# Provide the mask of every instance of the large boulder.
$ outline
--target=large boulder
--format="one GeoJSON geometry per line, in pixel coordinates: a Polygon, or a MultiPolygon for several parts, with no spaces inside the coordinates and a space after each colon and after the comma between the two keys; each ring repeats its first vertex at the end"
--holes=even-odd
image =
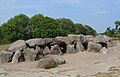
{"type": "Polygon", "coordinates": [[[106,41],[103,35],[99,35],[95,37],[93,41],[97,43],[106,43],[106,41]]]}
{"type": "Polygon", "coordinates": [[[56,65],[61,65],[66,63],[66,62],[63,58],[62,56],[58,55],[47,55],[43,58],[47,58],[55,60],[55,62],[58,64],[56,65]]]}
{"type": "Polygon", "coordinates": [[[93,41],[95,37],[92,35],[86,35],[85,37],[87,41],[88,42],[93,41]]]}
{"type": "Polygon", "coordinates": [[[3,51],[0,53],[0,62],[1,64],[4,63],[10,62],[12,60],[13,52],[3,51]]]}
{"type": "Polygon", "coordinates": [[[62,45],[66,44],[65,45],[67,44],[65,42],[61,40],[53,39],[53,42],[50,43],[50,46],[52,46],[56,44],[58,44],[59,46],[62,45]]]}
{"type": "Polygon", "coordinates": [[[106,35],[103,35],[103,36],[107,42],[109,42],[113,41],[113,38],[110,37],[106,35]]]}
{"type": "Polygon", "coordinates": [[[68,36],[69,44],[74,44],[75,45],[77,41],[80,41],[80,35],[75,35],[69,34],[68,36]]]}
{"type": "Polygon", "coordinates": [[[86,43],[87,41],[86,37],[84,35],[80,34],[80,39],[81,43],[86,43]]]}
{"type": "Polygon", "coordinates": [[[42,49],[38,46],[37,47],[36,45],[35,50],[36,53],[41,52],[42,49]]]}
{"type": "Polygon", "coordinates": [[[76,47],[76,51],[79,52],[80,52],[85,50],[81,42],[77,42],[76,47]]]}
{"type": "Polygon", "coordinates": [[[45,42],[46,45],[52,43],[53,42],[53,38],[44,38],[45,42]]]}
{"type": "Polygon", "coordinates": [[[37,53],[33,50],[35,49],[30,49],[28,48],[23,51],[23,52],[25,60],[26,61],[35,61],[37,53]]]}
{"type": "Polygon", "coordinates": [[[105,47],[103,47],[99,52],[103,54],[108,54],[109,52],[109,50],[105,47]]]}
{"type": "Polygon", "coordinates": [[[98,43],[102,45],[102,47],[107,47],[105,48],[113,47],[114,46],[113,42],[113,38],[110,37],[105,35],[97,35],[99,36],[95,37],[94,42],[98,43]]]}
{"type": "Polygon", "coordinates": [[[55,45],[55,44],[59,45],[60,48],[63,53],[66,53],[66,43],[64,41],[60,40],[54,39],[52,43],[50,43],[50,47],[55,45]]]}
{"type": "Polygon", "coordinates": [[[59,36],[54,39],[58,40],[63,41],[67,44],[69,44],[69,42],[68,37],[61,37],[59,36]]]}
{"type": "Polygon", "coordinates": [[[22,54],[23,53],[19,50],[17,50],[14,55],[12,59],[12,63],[18,63],[19,62],[19,58],[22,54]]]}
{"type": "Polygon", "coordinates": [[[117,42],[113,41],[111,41],[111,42],[113,46],[113,47],[117,45],[117,42]]]}
{"type": "Polygon", "coordinates": [[[73,54],[77,52],[74,47],[74,45],[69,45],[71,44],[67,45],[67,52],[65,53],[72,54],[73,54]]]}
{"type": "Polygon", "coordinates": [[[36,38],[34,39],[30,39],[25,42],[31,47],[35,47],[37,45],[45,45],[45,39],[40,38],[36,38]]]}
{"type": "Polygon", "coordinates": [[[113,47],[117,45],[117,43],[113,41],[109,41],[111,42],[106,42],[108,48],[113,47]]]}
{"type": "Polygon", "coordinates": [[[6,50],[9,51],[14,52],[18,50],[23,50],[27,47],[25,41],[23,40],[18,40],[14,42],[8,46],[6,50]]]}
{"type": "Polygon", "coordinates": [[[43,55],[51,54],[50,49],[46,46],[43,51],[43,55]]]}
{"type": "Polygon", "coordinates": [[[95,37],[93,41],[97,43],[104,43],[112,41],[112,38],[108,36],[104,35],[99,35],[95,37]]]}
{"type": "Polygon", "coordinates": [[[87,41],[84,35],[80,34],[81,35],[68,35],[69,44],[72,44],[74,41],[79,42],[80,40],[81,43],[85,43],[87,41]]]}
{"type": "Polygon", "coordinates": [[[113,47],[113,46],[112,42],[106,42],[107,46],[107,48],[113,47]]]}
{"type": "Polygon", "coordinates": [[[58,55],[49,55],[51,54],[44,56],[44,58],[40,59],[38,62],[38,66],[36,67],[41,68],[43,68],[48,69],[57,67],[57,66],[65,63],[66,62],[63,58],[62,56],[58,55]]]}
{"type": "Polygon", "coordinates": [[[90,52],[99,52],[102,48],[101,44],[94,43],[92,42],[88,42],[88,47],[87,51],[90,52]]]}
{"type": "Polygon", "coordinates": [[[62,52],[59,46],[60,45],[55,44],[54,46],[51,46],[51,54],[56,55],[54,54],[61,55],[62,55],[62,52]]]}
{"type": "Polygon", "coordinates": [[[45,58],[41,59],[38,61],[37,68],[41,68],[48,69],[57,67],[57,65],[54,59],[48,58],[45,58]]]}
{"type": "Polygon", "coordinates": [[[43,50],[38,46],[36,46],[35,52],[37,53],[36,58],[36,60],[38,60],[42,58],[43,58],[43,50]]]}

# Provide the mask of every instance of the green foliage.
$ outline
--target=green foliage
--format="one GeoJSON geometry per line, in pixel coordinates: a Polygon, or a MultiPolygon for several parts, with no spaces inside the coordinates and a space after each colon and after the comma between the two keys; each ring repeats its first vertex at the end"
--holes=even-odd
{"type": "Polygon", "coordinates": [[[9,43],[15,41],[19,39],[23,39],[27,38],[26,35],[26,29],[28,25],[29,21],[29,19],[26,15],[22,14],[18,14],[20,15],[13,17],[15,18],[12,18],[2,25],[1,30],[2,35],[0,36],[2,36],[1,41],[2,39],[2,43],[9,43]]]}
{"type": "Polygon", "coordinates": [[[29,22],[30,35],[32,38],[36,38],[41,36],[41,32],[44,29],[42,28],[44,24],[43,24],[43,18],[45,17],[42,15],[40,14],[35,15],[30,19],[30,22],[29,22]],[[42,29],[41,28],[42,28],[42,29]]]}
{"type": "Polygon", "coordinates": [[[43,15],[39,14],[34,16],[33,16],[30,21],[30,26],[29,24],[32,35],[32,38],[38,38],[39,37],[44,38],[51,37],[55,37],[62,34],[62,30],[59,28],[58,24],[55,19],[48,17],[44,17],[43,15]]]}
{"type": "Polygon", "coordinates": [[[114,33],[114,37],[120,38],[120,33],[116,33],[115,35],[114,33]]]}
{"type": "Polygon", "coordinates": [[[92,35],[96,36],[97,35],[96,31],[89,26],[87,25],[85,25],[86,33],[88,35],[92,35]]]}
{"type": "Polygon", "coordinates": [[[82,24],[76,23],[78,24],[74,24],[75,28],[75,34],[82,34],[86,35],[87,33],[86,34],[86,29],[82,24]]]}
{"type": "Polygon", "coordinates": [[[103,33],[103,34],[113,37],[115,33],[115,29],[113,29],[107,28],[106,32],[103,33]]]}
{"type": "Polygon", "coordinates": [[[2,40],[2,27],[0,25],[0,43],[2,40]]]}
{"type": "Polygon", "coordinates": [[[89,26],[87,25],[84,26],[84,25],[77,23],[78,24],[74,24],[75,30],[75,34],[80,34],[87,35],[91,35],[96,36],[97,34],[97,32],[89,26]]]}
{"type": "Polygon", "coordinates": [[[69,34],[74,34],[75,29],[74,24],[70,19],[62,18],[58,19],[56,19],[57,22],[59,27],[63,32],[64,33],[63,36],[67,36],[69,34]]]}
{"type": "Polygon", "coordinates": [[[115,26],[116,26],[114,30],[114,31],[116,34],[119,30],[120,25],[120,21],[115,21],[115,26]]]}
{"type": "Polygon", "coordinates": [[[67,36],[69,34],[82,34],[87,35],[87,34],[96,36],[96,31],[89,26],[85,26],[81,24],[77,23],[78,24],[74,24],[72,20],[64,18],[55,19],[45,16],[41,14],[37,14],[33,16],[30,18],[23,14],[18,14],[20,15],[14,16],[14,17],[10,19],[5,23],[0,26],[0,41],[1,45],[3,43],[10,43],[19,39],[28,40],[26,39],[35,38],[53,38],[57,36],[67,36]]]}
{"type": "Polygon", "coordinates": [[[120,38],[120,21],[115,21],[115,28],[111,29],[109,26],[103,34],[113,37],[115,37],[120,38]]]}

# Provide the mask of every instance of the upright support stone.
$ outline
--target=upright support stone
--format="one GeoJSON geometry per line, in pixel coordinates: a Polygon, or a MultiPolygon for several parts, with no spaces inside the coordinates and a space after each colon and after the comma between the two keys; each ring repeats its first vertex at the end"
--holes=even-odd
{"type": "Polygon", "coordinates": [[[81,52],[85,50],[81,42],[77,42],[76,46],[76,50],[77,52],[81,52]]]}
{"type": "Polygon", "coordinates": [[[51,54],[51,53],[48,47],[46,46],[43,51],[43,55],[51,54]]]}
{"type": "Polygon", "coordinates": [[[21,55],[22,54],[20,50],[16,51],[12,59],[12,63],[18,63],[19,62],[19,58],[21,55]]]}
{"type": "Polygon", "coordinates": [[[25,61],[35,61],[36,57],[36,53],[37,54],[34,50],[35,49],[31,49],[27,48],[29,49],[25,49],[23,52],[25,59],[25,61]]]}
{"type": "Polygon", "coordinates": [[[109,50],[105,47],[103,47],[99,52],[103,54],[108,54],[109,52],[109,50]]]}
{"type": "Polygon", "coordinates": [[[43,58],[43,50],[38,46],[36,46],[35,52],[37,53],[36,58],[36,60],[38,60],[42,58],[43,58]]]}
{"type": "Polygon", "coordinates": [[[54,54],[58,55],[62,55],[62,52],[59,46],[60,45],[55,44],[57,45],[51,46],[51,54],[56,55],[54,54]]]}
{"type": "Polygon", "coordinates": [[[71,44],[67,45],[67,53],[69,54],[73,54],[77,52],[74,47],[74,45],[69,45],[71,44]]]}

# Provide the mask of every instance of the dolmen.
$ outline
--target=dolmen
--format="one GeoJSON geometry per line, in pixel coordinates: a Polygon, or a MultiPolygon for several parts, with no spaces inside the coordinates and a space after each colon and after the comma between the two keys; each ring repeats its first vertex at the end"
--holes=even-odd
{"type": "Polygon", "coordinates": [[[58,66],[59,65],[64,64],[66,63],[65,59],[63,59],[62,55],[67,54],[75,54],[75,53],[87,51],[88,52],[97,52],[105,54],[109,53],[109,52],[108,48],[113,47],[117,45],[113,40],[111,37],[104,35],[99,35],[95,37],[91,35],[81,35],[83,34],[77,35],[73,35],[69,34],[67,37],[57,36],[59,37],[51,38],[37,38],[29,39],[25,41],[26,40],[18,40],[8,45],[8,47],[0,53],[0,62],[1,64],[5,63],[9,63],[10,62],[14,64],[22,62],[25,62],[38,61],[38,63],[37,67],[40,68],[46,68],[44,69],[54,68],[58,66]]]}

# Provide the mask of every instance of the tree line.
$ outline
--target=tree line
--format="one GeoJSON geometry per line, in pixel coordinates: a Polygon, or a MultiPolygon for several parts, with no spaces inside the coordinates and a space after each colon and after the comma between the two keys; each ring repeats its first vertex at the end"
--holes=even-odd
{"type": "Polygon", "coordinates": [[[115,37],[120,38],[120,21],[115,21],[114,25],[115,23],[115,28],[108,27],[104,33],[101,33],[112,37],[115,37]]]}
{"type": "Polygon", "coordinates": [[[56,19],[46,16],[45,16],[41,14],[37,14],[33,16],[30,18],[27,16],[23,14],[18,14],[20,15],[17,15],[12,18],[11,18],[6,22],[0,26],[0,44],[7,44],[15,41],[19,39],[28,40],[26,39],[35,38],[53,38],[57,36],[67,36],[69,34],[80,34],[89,35],[93,35],[95,36],[97,34],[95,30],[89,26],[88,25],[84,25],[79,23],[75,23],[71,20],[66,18],[62,18],[56,19]]]}

